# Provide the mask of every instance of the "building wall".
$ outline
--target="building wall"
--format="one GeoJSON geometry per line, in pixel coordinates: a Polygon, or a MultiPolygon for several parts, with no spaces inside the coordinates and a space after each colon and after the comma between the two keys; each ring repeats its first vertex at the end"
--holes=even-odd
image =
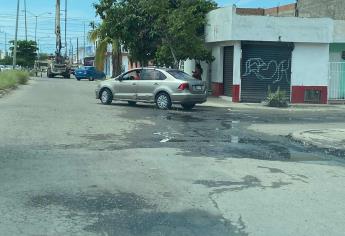
{"type": "Polygon", "coordinates": [[[126,55],[122,55],[122,66],[124,71],[128,71],[129,69],[129,59],[127,53],[126,55]]]}
{"type": "MultiPolygon", "coordinates": [[[[305,90],[316,90],[321,91],[321,103],[327,103],[328,68],[329,56],[329,44],[298,43],[295,43],[295,47],[292,54],[292,60],[291,64],[292,66],[291,87],[292,91],[291,96],[291,101],[294,103],[304,103],[305,90]]],[[[223,85],[223,52],[224,46],[229,46],[230,44],[234,46],[233,95],[233,102],[240,102],[241,90],[241,59],[242,57],[241,42],[239,41],[234,42],[214,44],[212,50],[215,60],[212,64],[212,85],[213,95],[218,96],[223,95],[224,88],[223,85]]]]}
{"type": "MultiPolygon", "coordinates": [[[[211,69],[210,76],[204,75],[211,80],[210,82],[212,93],[212,95],[216,96],[220,96],[224,95],[223,75],[224,57],[224,47],[229,46],[234,46],[233,73],[233,100],[238,102],[240,97],[241,75],[241,53],[242,55],[241,46],[241,41],[231,41],[227,42],[224,42],[211,45],[212,54],[215,59],[211,64],[211,69]]],[[[187,73],[192,69],[187,69],[192,67],[189,62],[185,62],[185,70],[187,73]]]]}
{"type": "Polygon", "coordinates": [[[236,13],[236,8],[229,7],[225,8],[221,8],[210,12],[207,17],[208,23],[205,28],[206,32],[206,42],[211,43],[229,41],[242,41],[246,40],[265,41],[300,42],[329,43],[333,41],[333,21],[330,19],[314,19],[291,17],[254,16],[238,15],[236,13]]]}
{"type": "Polygon", "coordinates": [[[208,22],[205,27],[205,33],[206,31],[205,40],[207,42],[216,42],[227,41],[232,38],[232,34],[231,30],[232,28],[233,8],[231,7],[224,7],[226,8],[221,8],[214,10],[207,14],[207,22],[208,22]]]}
{"type": "MultiPolygon", "coordinates": [[[[333,40],[334,43],[344,43],[345,41],[345,21],[337,20],[335,20],[334,23],[333,40]]],[[[344,10],[345,12],[345,9],[344,10]]]]}
{"type": "Polygon", "coordinates": [[[315,90],[320,91],[321,95],[321,103],[327,103],[327,93],[329,66],[329,44],[314,44],[296,43],[294,50],[292,54],[292,72],[291,81],[292,85],[291,102],[296,103],[304,103],[305,94],[306,90],[315,90]]]}
{"type": "Polygon", "coordinates": [[[265,9],[261,8],[236,8],[236,14],[241,15],[263,15],[261,16],[265,15],[265,9]]]}
{"type": "Polygon", "coordinates": [[[299,16],[302,17],[328,17],[339,20],[345,20],[345,1],[343,0],[298,0],[298,8],[299,16]]]}
{"type": "Polygon", "coordinates": [[[326,43],[331,42],[333,37],[333,22],[329,19],[312,19],[292,17],[283,17],[261,16],[247,16],[233,15],[232,34],[232,40],[244,40],[251,41],[255,38],[255,41],[266,41],[299,42],[326,43]]]}
{"type": "Polygon", "coordinates": [[[329,44],[315,44],[295,43],[295,47],[292,53],[292,85],[307,86],[327,86],[328,73],[329,51],[329,44]]]}
{"type": "Polygon", "coordinates": [[[233,90],[232,94],[233,98],[233,102],[238,102],[240,101],[241,85],[241,64],[242,52],[241,43],[240,41],[236,41],[234,44],[234,60],[233,79],[233,90]]]}
{"type": "Polygon", "coordinates": [[[276,7],[267,9],[264,10],[264,15],[277,16],[296,16],[296,9],[297,7],[295,3],[291,4],[276,7]]]}
{"type": "Polygon", "coordinates": [[[297,5],[294,2],[293,4],[289,4],[266,9],[262,8],[236,8],[236,14],[241,15],[249,15],[274,16],[296,16],[297,5]]]}
{"type": "Polygon", "coordinates": [[[212,87],[214,95],[221,95],[224,90],[223,85],[223,47],[233,45],[234,47],[234,80],[233,101],[239,100],[241,88],[241,41],[286,42],[293,42],[295,46],[292,57],[292,74],[291,101],[295,103],[303,103],[305,98],[305,94],[307,90],[315,90],[320,92],[321,96],[321,103],[327,103],[330,53],[329,44],[335,42],[339,43],[345,41],[345,21],[334,21],[329,18],[312,19],[295,17],[276,17],[255,15],[253,10],[250,15],[242,15],[236,14],[236,8],[222,8],[213,11],[208,14],[208,23],[206,26],[206,42],[212,49],[212,54],[215,59],[211,66],[212,87]]]}

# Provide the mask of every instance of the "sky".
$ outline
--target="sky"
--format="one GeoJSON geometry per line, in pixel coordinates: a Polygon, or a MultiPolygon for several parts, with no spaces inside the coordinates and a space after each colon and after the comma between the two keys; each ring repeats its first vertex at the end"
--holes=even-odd
{"type": "MultiPolygon", "coordinates": [[[[55,16],[55,0],[26,0],[27,10],[27,15],[28,39],[34,40],[35,34],[35,14],[37,17],[37,38],[39,42],[41,52],[54,52],[55,44],[54,24],[55,16]]],[[[93,8],[92,4],[98,0],[67,0],[68,4],[67,13],[67,38],[68,44],[76,48],[76,43],[78,37],[79,39],[79,46],[83,46],[84,40],[84,23],[86,26],[86,33],[89,29],[88,26],[89,22],[96,20],[94,8],[93,8]]],[[[15,28],[16,4],[17,1],[13,0],[0,0],[0,50],[4,52],[5,46],[5,32],[8,41],[14,38],[15,28]]],[[[295,2],[295,0],[215,0],[221,6],[230,6],[235,4],[239,7],[272,7],[295,2]]],[[[23,10],[24,8],[24,0],[20,0],[20,12],[18,38],[21,39],[25,39],[25,19],[23,10]]],[[[65,0],[61,0],[62,10],[64,10],[65,4],[65,0]]],[[[62,29],[64,32],[64,22],[62,22],[62,29]]],[[[64,17],[64,12],[62,12],[62,20],[64,17]]],[[[86,46],[90,43],[86,42],[86,46]]]]}

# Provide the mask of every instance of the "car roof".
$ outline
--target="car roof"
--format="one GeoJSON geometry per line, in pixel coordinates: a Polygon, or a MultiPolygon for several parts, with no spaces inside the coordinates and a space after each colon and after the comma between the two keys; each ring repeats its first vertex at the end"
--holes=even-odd
{"type": "Polygon", "coordinates": [[[182,70],[176,69],[163,67],[159,67],[153,66],[151,67],[140,67],[131,69],[125,72],[125,73],[138,70],[148,69],[155,70],[168,71],[175,70],[180,71],[182,70]]]}

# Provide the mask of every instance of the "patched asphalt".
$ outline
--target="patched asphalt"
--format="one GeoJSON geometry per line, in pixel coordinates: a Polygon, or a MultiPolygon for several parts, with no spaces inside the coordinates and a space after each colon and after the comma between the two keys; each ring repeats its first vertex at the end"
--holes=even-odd
{"type": "Polygon", "coordinates": [[[169,111],[157,110],[153,105],[141,104],[133,107],[121,102],[115,102],[110,106],[104,106],[94,99],[95,82],[53,79],[39,79],[0,99],[0,177],[1,181],[0,204],[0,235],[117,235],[121,236],[148,235],[216,235],[277,235],[277,231],[287,236],[299,232],[303,235],[321,235],[326,232],[330,235],[341,235],[344,230],[342,221],[345,210],[343,201],[345,176],[345,155],[324,149],[318,149],[293,140],[287,135],[271,135],[247,128],[253,124],[300,125],[342,123],[345,118],[344,112],[324,112],[310,110],[303,112],[293,112],[286,110],[233,109],[198,106],[192,111],[183,111],[177,106],[169,111]],[[325,199],[333,199],[324,205],[325,199]]]}

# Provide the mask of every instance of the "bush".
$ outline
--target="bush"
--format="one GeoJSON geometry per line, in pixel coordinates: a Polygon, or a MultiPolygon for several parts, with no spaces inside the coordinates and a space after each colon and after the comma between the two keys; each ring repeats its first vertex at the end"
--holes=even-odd
{"type": "Polygon", "coordinates": [[[27,84],[27,83],[29,79],[29,75],[27,72],[19,71],[3,71],[5,72],[0,72],[0,90],[15,88],[20,84],[20,85],[27,84]]]}
{"type": "Polygon", "coordinates": [[[18,84],[23,85],[28,83],[29,77],[30,77],[28,72],[20,71],[16,71],[16,79],[17,77],[18,84]]]}
{"type": "Polygon", "coordinates": [[[288,107],[288,100],[285,91],[280,91],[280,90],[279,86],[276,92],[272,92],[270,88],[269,88],[267,100],[267,106],[272,107],[288,107]]]}

